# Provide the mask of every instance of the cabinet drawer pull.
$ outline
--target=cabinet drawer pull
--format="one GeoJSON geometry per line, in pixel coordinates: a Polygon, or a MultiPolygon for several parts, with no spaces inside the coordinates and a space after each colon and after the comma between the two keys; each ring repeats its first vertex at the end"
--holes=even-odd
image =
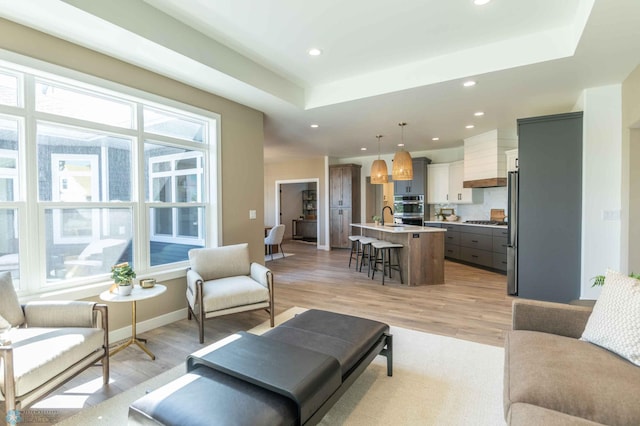
{"type": "Polygon", "coordinates": [[[471,242],[476,243],[478,243],[478,240],[471,240],[471,242]]]}
{"type": "Polygon", "coordinates": [[[478,258],[478,256],[477,255],[473,255],[470,257],[474,258],[478,258]]]}

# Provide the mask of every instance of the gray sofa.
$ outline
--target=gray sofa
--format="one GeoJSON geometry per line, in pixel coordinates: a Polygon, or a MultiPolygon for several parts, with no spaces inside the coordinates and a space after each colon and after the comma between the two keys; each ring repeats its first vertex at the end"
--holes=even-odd
{"type": "Polygon", "coordinates": [[[588,307],[518,299],[513,302],[513,330],[508,333],[505,342],[504,412],[506,421],[510,425],[632,425],[640,425],[640,368],[611,352],[580,339],[592,309],[588,307]]]}

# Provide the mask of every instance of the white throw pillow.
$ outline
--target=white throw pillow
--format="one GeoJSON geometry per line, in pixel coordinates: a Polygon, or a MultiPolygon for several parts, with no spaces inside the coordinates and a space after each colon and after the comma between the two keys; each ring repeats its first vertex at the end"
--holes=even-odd
{"type": "Polygon", "coordinates": [[[8,272],[0,272],[0,313],[13,327],[22,325],[25,321],[25,319],[22,308],[20,304],[12,282],[11,274],[8,272]]]}
{"type": "Polygon", "coordinates": [[[640,280],[635,279],[613,271],[608,270],[605,276],[605,282],[600,296],[596,302],[589,318],[581,339],[605,348],[623,357],[633,363],[640,366],[640,280]]]}
{"type": "Polygon", "coordinates": [[[11,327],[11,325],[5,318],[0,315],[0,332],[11,327]]]}

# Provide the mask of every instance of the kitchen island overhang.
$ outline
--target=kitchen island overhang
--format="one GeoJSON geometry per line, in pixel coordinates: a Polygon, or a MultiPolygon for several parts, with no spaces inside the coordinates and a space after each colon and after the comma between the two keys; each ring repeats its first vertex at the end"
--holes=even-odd
{"type": "Polygon", "coordinates": [[[444,234],[447,229],[417,226],[392,224],[386,225],[377,225],[373,223],[352,223],[353,235],[362,235],[404,245],[400,252],[400,263],[405,279],[405,283],[409,286],[444,284],[444,234]]]}

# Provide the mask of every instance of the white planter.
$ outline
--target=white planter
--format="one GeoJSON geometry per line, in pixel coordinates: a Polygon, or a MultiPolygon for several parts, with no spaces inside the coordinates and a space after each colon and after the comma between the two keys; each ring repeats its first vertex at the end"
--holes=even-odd
{"type": "Polygon", "coordinates": [[[133,287],[133,285],[128,285],[124,286],[122,285],[118,285],[118,294],[122,296],[127,296],[131,294],[133,287]]]}

